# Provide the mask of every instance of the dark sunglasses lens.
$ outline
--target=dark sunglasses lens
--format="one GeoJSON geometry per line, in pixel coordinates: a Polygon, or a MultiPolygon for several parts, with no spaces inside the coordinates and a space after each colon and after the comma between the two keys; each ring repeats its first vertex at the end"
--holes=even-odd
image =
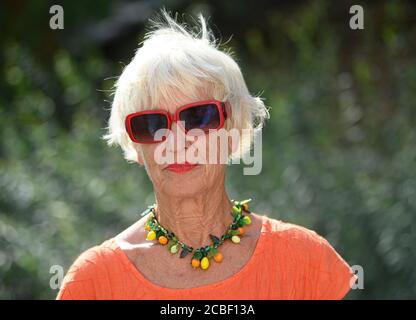
{"type": "MultiPolygon", "coordinates": [[[[134,138],[141,142],[149,142],[162,141],[162,139],[155,139],[156,132],[161,129],[168,129],[168,120],[166,116],[162,114],[144,114],[131,118],[130,122],[132,131],[134,138]]],[[[163,133],[164,131],[160,131],[163,133]]]]}
{"type": "Polygon", "coordinates": [[[208,105],[203,105],[191,107],[181,111],[179,116],[180,120],[185,122],[185,130],[188,131],[194,129],[201,129],[205,131],[218,128],[220,124],[220,117],[217,105],[213,104],[206,104],[208,105]]]}

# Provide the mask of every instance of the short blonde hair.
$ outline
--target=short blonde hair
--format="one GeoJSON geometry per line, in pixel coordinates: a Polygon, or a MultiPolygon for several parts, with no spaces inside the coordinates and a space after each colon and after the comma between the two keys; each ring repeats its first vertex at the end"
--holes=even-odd
{"type": "MultiPolygon", "coordinates": [[[[115,86],[115,93],[111,109],[110,117],[106,128],[107,132],[103,137],[109,145],[119,145],[122,149],[126,160],[130,162],[137,162],[137,145],[130,140],[125,129],[124,119],[130,113],[136,112],[144,109],[155,108],[163,101],[175,102],[174,92],[178,92],[196,102],[201,91],[213,99],[230,102],[232,112],[231,117],[226,121],[225,128],[247,129],[251,130],[261,128],[264,122],[269,116],[268,110],[259,96],[252,96],[249,92],[240,69],[232,57],[230,51],[224,52],[219,49],[220,45],[207,27],[204,17],[199,14],[200,28],[199,32],[193,32],[179,23],[163,9],[160,21],[151,20],[150,28],[131,62],[125,67],[115,86]]],[[[253,139],[251,134],[249,138],[242,138],[240,142],[240,152],[244,153],[250,150],[253,139]]]]}

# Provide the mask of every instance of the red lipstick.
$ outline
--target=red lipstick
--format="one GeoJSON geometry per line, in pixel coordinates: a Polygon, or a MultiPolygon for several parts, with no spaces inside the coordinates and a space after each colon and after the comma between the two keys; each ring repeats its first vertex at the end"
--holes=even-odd
{"type": "Polygon", "coordinates": [[[195,168],[199,164],[193,164],[186,162],[181,164],[177,163],[172,164],[168,165],[165,169],[177,173],[182,173],[187,172],[195,168]]]}

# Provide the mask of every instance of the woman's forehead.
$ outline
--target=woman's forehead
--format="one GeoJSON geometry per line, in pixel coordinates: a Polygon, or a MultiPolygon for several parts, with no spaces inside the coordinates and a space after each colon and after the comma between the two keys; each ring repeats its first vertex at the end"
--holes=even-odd
{"type": "Polygon", "coordinates": [[[157,104],[158,105],[153,106],[158,109],[162,109],[167,111],[173,113],[180,107],[188,104],[211,99],[208,95],[201,92],[197,92],[193,95],[192,96],[186,95],[180,92],[175,92],[167,99],[160,99],[157,104]]]}

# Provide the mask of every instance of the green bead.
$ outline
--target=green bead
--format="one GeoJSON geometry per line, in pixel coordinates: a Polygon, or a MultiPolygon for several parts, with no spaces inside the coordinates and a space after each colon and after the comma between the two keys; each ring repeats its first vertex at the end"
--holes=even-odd
{"type": "Polygon", "coordinates": [[[249,216],[245,216],[243,219],[244,223],[247,225],[251,224],[251,218],[249,216]]]}
{"type": "Polygon", "coordinates": [[[179,245],[176,244],[176,245],[171,246],[170,251],[173,255],[174,254],[178,252],[179,250],[179,245]]]}
{"type": "Polygon", "coordinates": [[[234,235],[234,237],[233,235],[231,239],[232,241],[232,242],[236,244],[240,243],[240,237],[236,235],[234,235]]]}
{"type": "Polygon", "coordinates": [[[233,206],[232,210],[234,215],[241,213],[241,208],[236,206],[233,206]]]}

